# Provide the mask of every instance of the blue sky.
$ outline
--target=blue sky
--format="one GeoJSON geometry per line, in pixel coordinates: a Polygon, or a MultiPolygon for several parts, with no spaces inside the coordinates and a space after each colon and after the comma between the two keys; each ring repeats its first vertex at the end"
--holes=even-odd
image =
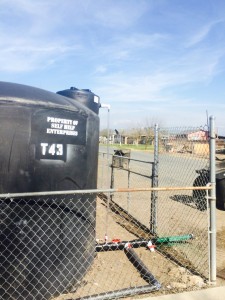
{"type": "MultiPolygon", "coordinates": [[[[206,124],[206,114],[215,116],[219,133],[225,133],[225,0],[72,0],[0,0],[0,80],[30,85],[55,92],[74,86],[78,88],[88,88],[101,97],[101,103],[111,104],[110,117],[110,127],[120,129],[143,126],[157,122],[163,126],[200,126],[206,124]]],[[[103,108],[100,113],[101,127],[105,129],[107,112],[103,108]]]]}

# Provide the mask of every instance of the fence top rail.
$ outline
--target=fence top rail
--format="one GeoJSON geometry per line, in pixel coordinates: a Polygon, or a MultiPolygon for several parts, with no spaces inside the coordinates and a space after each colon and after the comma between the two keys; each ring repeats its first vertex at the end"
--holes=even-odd
{"type": "MultiPolygon", "coordinates": [[[[114,157],[122,158],[126,159],[130,161],[134,161],[139,162],[150,164],[154,164],[154,162],[150,161],[141,160],[130,158],[131,157],[117,155],[110,153],[109,155],[113,156],[114,157]]],[[[99,154],[103,154],[107,155],[107,152],[99,152],[99,154]]]]}
{"type": "Polygon", "coordinates": [[[15,193],[10,193],[0,194],[0,199],[8,199],[22,197],[33,197],[37,196],[64,195],[85,194],[92,194],[105,193],[126,192],[141,192],[164,191],[168,191],[189,190],[212,190],[212,186],[210,185],[206,185],[208,186],[202,186],[196,187],[190,186],[192,187],[168,187],[146,188],[127,188],[105,189],[98,189],[76,190],[54,191],[33,192],[15,193]]]}

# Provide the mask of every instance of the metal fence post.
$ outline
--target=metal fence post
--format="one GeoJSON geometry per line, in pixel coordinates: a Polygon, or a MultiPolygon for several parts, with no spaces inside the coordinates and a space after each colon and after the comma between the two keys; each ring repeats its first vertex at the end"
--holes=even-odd
{"type": "MultiPolygon", "coordinates": [[[[158,124],[155,124],[154,131],[154,160],[152,172],[152,187],[158,187],[158,172],[159,154],[159,141],[158,137],[159,133],[158,124]]],[[[157,206],[158,192],[156,191],[152,191],[151,194],[151,202],[150,221],[150,230],[152,234],[157,234],[157,206]]]]}
{"type": "Polygon", "coordinates": [[[216,143],[215,138],[216,140],[215,127],[215,120],[214,116],[210,116],[210,130],[209,134],[210,134],[209,138],[210,146],[210,181],[212,188],[210,192],[209,203],[209,225],[210,253],[209,258],[210,256],[210,279],[211,283],[216,283],[216,178],[215,161],[216,143]]]}
{"type": "MultiPolygon", "coordinates": [[[[130,160],[128,157],[128,169],[127,167],[128,171],[128,188],[130,188],[130,160]]],[[[127,210],[129,214],[130,206],[130,192],[128,192],[127,199],[127,210]]]]}
{"type": "Polygon", "coordinates": [[[110,188],[113,189],[114,187],[114,167],[112,162],[111,169],[111,177],[110,188]]]}
{"type": "MultiPolygon", "coordinates": [[[[108,113],[107,116],[107,188],[109,185],[109,175],[110,171],[109,154],[109,132],[110,114],[110,105],[108,104],[101,104],[101,108],[106,108],[108,113]]],[[[107,238],[108,234],[108,218],[110,202],[111,195],[109,192],[107,195],[107,208],[106,212],[105,229],[105,235],[107,238]]]]}
{"type": "Polygon", "coordinates": [[[104,169],[104,153],[102,153],[102,160],[101,173],[101,188],[103,188],[103,183],[104,169]]]}

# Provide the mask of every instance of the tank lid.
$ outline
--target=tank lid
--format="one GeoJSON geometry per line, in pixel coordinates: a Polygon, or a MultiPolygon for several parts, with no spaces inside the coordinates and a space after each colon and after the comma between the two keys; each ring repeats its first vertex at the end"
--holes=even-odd
{"type": "Polygon", "coordinates": [[[100,101],[100,100],[99,96],[95,95],[90,89],[78,89],[75,87],[70,87],[70,89],[59,91],[56,93],[72,99],[82,104],[97,114],[99,113],[100,101]]]}
{"type": "Polygon", "coordinates": [[[90,93],[91,93],[93,92],[89,89],[79,89],[75,87],[70,87],[70,90],[73,91],[82,91],[90,93]]]}

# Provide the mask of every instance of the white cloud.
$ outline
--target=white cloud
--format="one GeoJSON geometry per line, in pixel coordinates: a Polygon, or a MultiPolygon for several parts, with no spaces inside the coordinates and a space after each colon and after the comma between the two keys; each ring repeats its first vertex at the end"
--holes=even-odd
{"type": "Polygon", "coordinates": [[[31,71],[37,69],[41,69],[48,68],[49,64],[53,64],[55,61],[59,61],[65,55],[66,55],[78,52],[79,53],[83,48],[79,45],[67,45],[65,40],[60,42],[62,43],[52,42],[47,40],[37,41],[32,38],[16,38],[11,40],[9,37],[1,35],[1,40],[5,42],[0,46],[0,71],[13,72],[24,72],[31,71]]]}
{"type": "Polygon", "coordinates": [[[52,34],[58,23],[57,18],[54,18],[54,7],[53,2],[43,1],[12,0],[10,1],[1,1],[0,24],[0,71],[13,72],[25,72],[47,67],[50,64],[54,63],[58,59],[60,55],[65,55],[65,53],[70,53],[78,50],[79,45],[71,45],[66,39],[60,38],[52,34]]]}
{"type": "Polygon", "coordinates": [[[140,60],[144,59],[140,55],[140,51],[145,50],[151,51],[153,49],[161,48],[165,43],[168,39],[169,36],[155,33],[154,34],[136,33],[135,32],[130,34],[125,35],[121,34],[111,38],[107,40],[107,42],[96,45],[96,55],[102,59],[107,59],[115,64],[119,60],[125,60],[125,61],[136,58],[140,60]]]}
{"type": "Polygon", "coordinates": [[[100,65],[96,67],[94,73],[95,74],[101,73],[105,73],[107,71],[107,67],[103,65],[100,65]]]}
{"type": "MultiPolygon", "coordinates": [[[[96,82],[96,86],[98,93],[104,95],[107,99],[111,98],[113,101],[134,102],[142,101],[143,102],[159,102],[164,101],[168,89],[175,89],[180,86],[208,82],[214,74],[218,61],[211,60],[202,62],[202,64],[197,64],[193,63],[184,67],[184,60],[182,66],[179,65],[179,60],[172,66],[164,66],[159,69],[151,70],[151,72],[147,71],[143,72],[142,70],[138,71],[134,70],[132,73],[120,72],[109,74],[110,75],[98,76],[96,82]]],[[[187,57],[186,61],[191,57],[187,57]]]]}
{"type": "Polygon", "coordinates": [[[187,48],[192,47],[201,42],[208,37],[212,29],[218,24],[224,22],[224,20],[215,20],[217,21],[212,21],[206,24],[200,28],[197,29],[189,39],[186,45],[187,48]]]}
{"type": "MultiPolygon", "coordinates": [[[[129,58],[131,44],[138,44],[137,41],[124,42],[124,46],[118,45],[122,40],[114,41],[110,41],[110,45],[104,47],[105,40],[100,41],[97,33],[97,40],[95,41],[95,35],[87,36],[85,30],[91,31],[93,26],[98,26],[98,30],[110,26],[114,27],[129,26],[141,16],[147,8],[146,1],[137,2],[132,0],[128,5],[126,1],[119,1],[116,6],[114,1],[104,1],[100,0],[96,2],[90,1],[73,0],[61,1],[57,0],[53,1],[43,0],[34,1],[24,0],[1,1],[0,26],[0,71],[14,72],[24,72],[46,67],[51,63],[56,63],[60,57],[71,56],[77,53],[81,56],[85,55],[92,59],[101,55],[118,60],[125,60],[129,58]]],[[[102,73],[106,71],[102,69],[96,71],[102,73]]],[[[143,41],[143,35],[141,40],[143,41]]]]}
{"type": "Polygon", "coordinates": [[[119,1],[110,1],[112,0],[104,1],[101,0],[96,2],[92,2],[92,10],[89,11],[96,11],[93,15],[93,20],[102,26],[114,28],[123,29],[130,26],[140,18],[149,8],[149,2],[141,0],[137,1],[132,0],[128,1],[121,0],[119,1]],[[97,4],[97,9],[95,8],[97,4]]]}

